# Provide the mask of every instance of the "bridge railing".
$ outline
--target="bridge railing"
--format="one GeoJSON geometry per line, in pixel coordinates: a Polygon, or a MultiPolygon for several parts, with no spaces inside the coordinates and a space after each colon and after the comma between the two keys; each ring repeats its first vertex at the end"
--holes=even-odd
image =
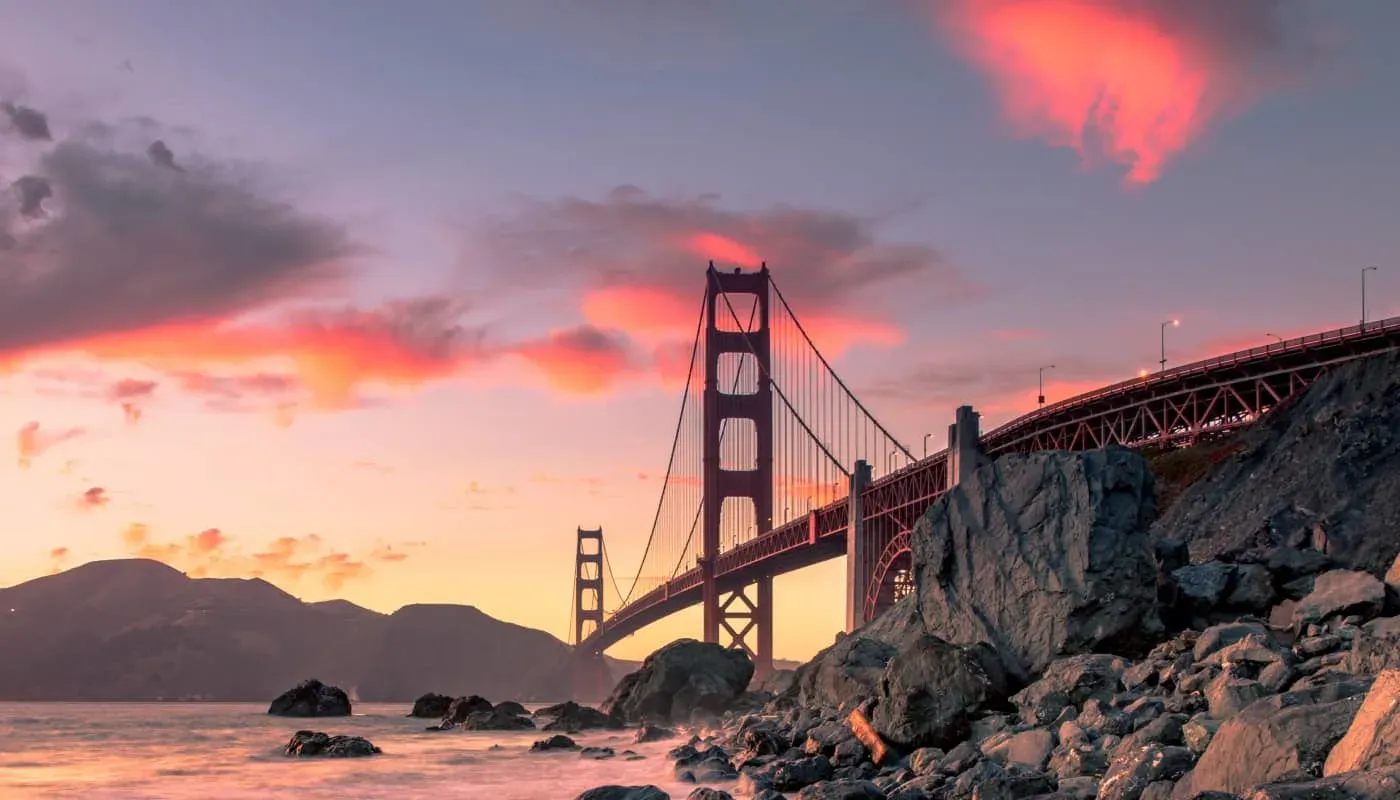
{"type": "Polygon", "coordinates": [[[1012,433],[1017,429],[1034,423],[1061,411],[1131,390],[1174,382],[1182,378],[1245,362],[1274,357],[1291,352],[1311,349],[1318,346],[1400,331],[1400,317],[1392,317],[1383,320],[1307,335],[1189,363],[1181,366],[1122,381],[1062,400],[1016,418],[983,435],[982,439],[994,439],[1012,433]]]}

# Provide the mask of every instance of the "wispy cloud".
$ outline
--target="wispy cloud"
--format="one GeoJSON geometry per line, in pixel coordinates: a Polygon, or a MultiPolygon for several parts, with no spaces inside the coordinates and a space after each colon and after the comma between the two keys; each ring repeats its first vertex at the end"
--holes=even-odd
{"type": "Polygon", "coordinates": [[[81,427],[73,427],[56,430],[43,430],[39,422],[31,421],[20,427],[16,435],[17,463],[22,468],[29,468],[36,458],[61,443],[82,435],[86,431],[81,427]]]}
{"type": "Polygon", "coordinates": [[[1007,120],[1017,134],[1076,149],[1085,158],[1105,157],[1127,166],[1128,183],[1148,183],[1157,179],[1171,159],[1189,147],[1211,124],[1224,115],[1243,110],[1268,93],[1293,84],[1318,54],[1317,40],[1303,27],[1288,22],[1303,4],[1290,0],[1151,0],[951,0],[938,7],[953,46],[992,77],[1007,120]]]}
{"type": "Polygon", "coordinates": [[[322,537],[314,534],[298,537],[279,537],[250,552],[245,552],[219,528],[210,528],[195,534],[171,540],[160,541],[153,537],[149,527],[141,523],[131,523],[122,531],[122,545],[131,556],[158,560],[180,569],[193,577],[261,577],[276,582],[295,584],[307,579],[318,579],[325,590],[338,591],[351,581],[368,579],[373,575],[368,561],[393,564],[407,560],[410,551],[424,545],[420,542],[376,545],[367,556],[358,558],[346,552],[331,548],[322,537]]]}

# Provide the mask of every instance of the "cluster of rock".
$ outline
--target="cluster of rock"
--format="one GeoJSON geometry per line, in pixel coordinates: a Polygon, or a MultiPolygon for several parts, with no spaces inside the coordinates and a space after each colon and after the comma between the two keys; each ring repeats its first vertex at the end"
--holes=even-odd
{"type": "MultiPolygon", "coordinates": [[[[1400,562],[1391,571],[1392,586],[1368,572],[1343,568],[1307,541],[1257,551],[1254,558],[1189,565],[1180,543],[1152,540],[1153,481],[1144,461],[1127,450],[1004,457],[931,507],[914,534],[915,593],[872,624],[838,641],[795,672],[766,682],[777,694],[759,710],[731,710],[715,725],[715,712],[753,699],[737,652],[731,685],[717,647],[682,641],[647,659],[655,674],[625,678],[606,708],[629,723],[651,714],[699,726],[706,735],[671,751],[678,780],[700,784],[729,782],[734,796],[819,798],[1201,800],[1377,800],[1400,797],[1400,616],[1400,562]],[[672,698],[632,696],[647,680],[665,688],[672,698]],[[704,702],[693,702],[694,686],[722,686],[704,702]],[[705,660],[670,656],[683,647],[687,652],[718,651],[705,660]]],[[[586,797],[665,797],[654,787],[602,787],[586,797]]],[[[697,787],[691,798],[729,798],[719,789],[697,787]]]]}
{"type": "Polygon", "coordinates": [[[323,732],[302,730],[294,734],[284,748],[285,754],[289,756],[314,757],[361,757],[381,754],[381,749],[360,736],[330,735],[323,732]]]}

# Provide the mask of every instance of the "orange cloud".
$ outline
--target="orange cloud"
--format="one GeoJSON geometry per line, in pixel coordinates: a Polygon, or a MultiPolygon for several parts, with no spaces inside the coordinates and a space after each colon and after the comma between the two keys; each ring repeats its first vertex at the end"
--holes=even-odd
{"type": "Polygon", "coordinates": [[[85,432],[80,426],[54,432],[44,431],[36,420],[21,426],[17,433],[17,463],[22,468],[28,468],[36,457],[60,443],[79,436],[85,432]]]}
{"type": "MultiPolygon", "coordinates": [[[[227,396],[295,388],[307,391],[315,408],[339,408],[352,404],[357,387],[365,383],[410,387],[454,375],[461,367],[485,356],[479,332],[467,330],[456,321],[460,309],[444,297],[392,302],[378,309],[304,312],[278,322],[246,323],[212,321],[177,324],[100,335],[19,355],[27,358],[51,352],[82,352],[101,359],[134,362],[178,375],[186,390],[227,396]],[[231,375],[210,374],[210,368],[237,368],[245,371],[231,375]],[[268,365],[287,367],[292,376],[266,372],[268,365]]],[[[151,382],[122,382],[123,397],[148,395],[155,387],[151,382]]],[[[128,417],[139,418],[139,407],[132,405],[128,417]]]]}
{"type": "Polygon", "coordinates": [[[49,554],[51,565],[50,574],[56,574],[64,570],[70,552],[69,548],[61,546],[51,549],[49,554]]]}
{"type": "MultiPolygon", "coordinates": [[[[133,556],[158,560],[183,570],[192,577],[262,577],[270,580],[294,583],[315,575],[329,591],[339,591],[348,581],[368,578],[371,573],[366,561],[337,550],[325,551],[323,538],[313,534],[301,537],[279,537],[251,554],[241,552],[219,528],[211,528],[194,535],[167,542],[153,541],[148,526],[133,522],[125,528],[121,536],[124,547],[133,556]]],[[[396,546],[380,545],[371,552],[370,559],[386,563],[398,563],[409,557],[406,550],[423,544],[416,541],[396,546]]]]}
{"type": "Polygon", "coordinates": [[[732,238],[711,232],[697,232],[682,238],[682,245],[690,252],[704,259],[728,263],[751,269],[758,268],[763,260],[751,247],[732,238]]]}
{"type": "Polygon", "coordinates": [[[1096,151],[1128,167],[1127,182],[1139,184],[1156,181],[1168,161],[1188,147],[1211,122],[1226,112],[1248,106],[1271,84],[1279,84],[1279,3],[1250,0],[1142,0],[1132,3],[1091,0],[954,0],[944,17],[956,46],[994,79],[1005,116],[1018,134],[1078,150],[1083,158],[1096,151]]]}
{"type": "Polygon", "coordinates": [[[517,352],[539,369],[554,388],[565,393],[589,395],[608,391],[619,379],[638,368],[629,351],[627,341],[619,335],[588,326],[554,332],[542,340],[521,345],[517,352]]]}

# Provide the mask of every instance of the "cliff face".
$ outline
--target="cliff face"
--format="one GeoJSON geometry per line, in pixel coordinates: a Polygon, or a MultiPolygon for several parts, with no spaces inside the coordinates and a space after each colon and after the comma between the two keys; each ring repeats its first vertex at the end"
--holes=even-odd
{"type": "Polygon", "coordinates": [[[1323,376],[1290,406],[1271,414],[1240,435],[1234,454],[1223,458],[1170,505],[1153,527],[1154,537],[1187,541],[1192,560],[1252,561],[1278,545],[1307,546],[1323,552],[1339,565],[1383,576],[1400,546],[1400,470],[1400,353],[1391,353],[1342,366],[1323,376]]]}
{"type": "Polygon", "coordinates": [[[306,604],[263,580],[194,579],[153,560],[122,560],[92,563],[0,591],[0,700],[112,700],[193,698],[266,701],[303,678],[314,677],[346,689],[364,700],[409,700],[427,691],[464,695],[474,693],[498,699],[558,699],[567,694],[568,646],[546,633],[499,621],[469,606],[408,606],[389,616],[342,601],[306,604]]]}

